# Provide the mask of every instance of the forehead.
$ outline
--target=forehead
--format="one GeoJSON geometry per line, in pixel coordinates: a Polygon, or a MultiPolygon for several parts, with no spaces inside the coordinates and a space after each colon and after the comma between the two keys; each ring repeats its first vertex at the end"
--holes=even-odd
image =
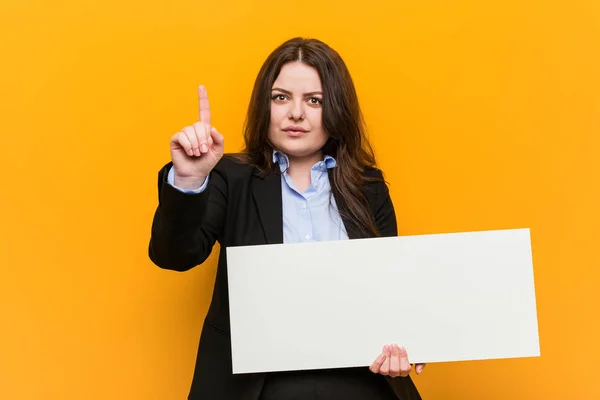
{"type": "Polygon", "coordinates": [[[281,69],[280,72],[273,85],[273,87],[277,87],[291,91],[308,92],[321,90],[321,81],[318,73],[316,69],[299,62],[286,63],[281,69]]]}

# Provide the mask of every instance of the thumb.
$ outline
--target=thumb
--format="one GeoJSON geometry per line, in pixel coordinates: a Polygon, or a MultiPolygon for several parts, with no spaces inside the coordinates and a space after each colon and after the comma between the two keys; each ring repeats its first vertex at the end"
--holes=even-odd
{"type": "Polygon", "coordinates": [[[223,146],[224,142],[224,137],[217,131],[215,127],[212,127],[210,131],[210,134],[214,144],[220,147],[223,146]]]}

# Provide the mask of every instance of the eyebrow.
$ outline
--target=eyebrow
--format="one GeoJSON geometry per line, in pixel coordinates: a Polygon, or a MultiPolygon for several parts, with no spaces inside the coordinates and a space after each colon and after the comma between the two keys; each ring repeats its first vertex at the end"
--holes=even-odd
{"type": "MultiPolygon", "coordinates": [[[[279,91],[286,94],[290,95],[293,94],[289,91],[281,88],[276,87],[271,90],[272,91],[279,91]]],[[[321,91],[316,91],[312,92],[304,93],[304,96],[313,95],[317,95],[317,94],[321,95],[324,93],[321,91]]]]}

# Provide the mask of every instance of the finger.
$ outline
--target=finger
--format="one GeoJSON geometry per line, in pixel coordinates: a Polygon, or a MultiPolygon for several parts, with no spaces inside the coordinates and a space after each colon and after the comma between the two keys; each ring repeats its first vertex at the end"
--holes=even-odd
{"type": "Polygon", "coordinates": [[[204,86],[199,86],[198,90],[199,104],[199,121],[205,124],[211,125],[211,121],[210,106],[206,89],[204,86]]]}
{"type": "Polygon", "coordinates": [[[380,374],[384,375],[388,375],[390,370],[390,349],[388,345],[384,345],[384,354],[385,358],[383,362],[380,367],[380,374]]]}
{"type": "Polygon", "coordinates": [[[420,374],[423,370],[426,364],[424,363],[420,363],[416,365],[415,370],[417,374],[420,374]]]}
{"type": "Polygon", "coordinates": [[[211,147],[213,142],[212,139],[210,131],[211,131],[211,126],[207,124],[205,124],[205,138],[207,146],[207,152],[211,147]]]}
{"type": "Polygon", "coordinates": [[[208,140],[209,132],[207,129],[207,125],[199,122],[198,122],[193,125],[196,134],[199,148],[201,153],[205,153],[208,152],[208,140]]]}
{"type": "Polygon", "coordinates": [[[223,146],[224,142],[224,137],[218,132],[216,128],[212,127],[211,130],[210,135],[214,144],[219,147],[223,146]]]}
{"type": "Polygon", "coordinates": [[[194,155],[194,151],[193,150],[192,145],[184,132],[179,132],[176,136],[175,140],[184,150],[189,156],[193,156],[194,155]]]}
{"type": "Polygon", "coordinates": [[[386,358],[386,346],[383,346],[382,351],[378,358],[375,360],[371,366],[371,370],[375,373],[378,373],[386,358]]]}
{"type": "Polygon", "coordinates": [[[371,365],[370,368],[371,372],[378,374],[379,372],[382,365],[385,360],[385,354],[382,352],[377,358],[371,365]]]}
{"type": "Polygon", "coordinates": [[[190,142],[194,153],[194,155],[199,156],[200,154],[198,141],[196,133],[194,128],[190,126],[188,126],[183,129],[183,133],[185,134],[187,138],[190,142]]]}
{"type": "Polygon", "coordinates": [[[404,347],[400,347],[399,352],[400,374],[402,376],[408,376],[412,369],[412,367],[408,359],[407,351],[404,347]]]}
{"type": "Polygon", "coordinates": [[[390,376],[397,377],[400,373],[400,367],[399,348],[397,344],[393,344],[391,347],[390,371],[390,376]]]}

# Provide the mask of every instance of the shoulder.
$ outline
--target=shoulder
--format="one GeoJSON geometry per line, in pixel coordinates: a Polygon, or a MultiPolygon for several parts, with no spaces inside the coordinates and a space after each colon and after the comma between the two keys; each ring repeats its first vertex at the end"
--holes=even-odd
{"type": "Polygon", "coordinates": [[[363,176],[367,179],[371,180],[373,179],[378,180],[382,180],[384,179],[384,175],[382,170],[376,167],[367,167],[364,169],[363,176]]]}
{"type": "Polygon", "coordinates": [[[383,171],[381,169],[374,167],[366,167],[363,172],[363,184],[365,189],[368,193],[379,194],[388,194],[388,188],[383,171]]]}

